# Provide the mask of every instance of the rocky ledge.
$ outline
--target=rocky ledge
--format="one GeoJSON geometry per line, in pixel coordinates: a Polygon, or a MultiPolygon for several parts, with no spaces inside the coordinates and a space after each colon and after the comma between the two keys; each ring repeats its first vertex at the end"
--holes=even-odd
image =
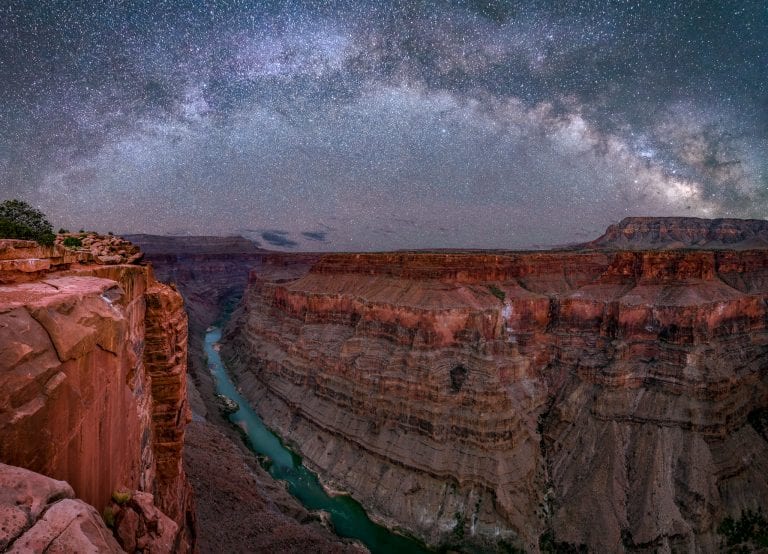
{"type": "Polygon", "coordinates": [[[768,507],[768,441],[755,429],[753,415],[768,407],[768,249],[666,250],[595,248],[585,251],[481,253],[419,252],[326,255],[303,275],[288,280],[264,270],[252,274],[244,301],[225,333],[223,353],[244,391],[266,422],[294,446],[328,483],[357,497],[376,518],[419,535],[434,546],[538,550],[554,546],[595,551],[713,551],[719,547],[718,525],[727,517],[739,518],[742,511],[768,507]]]}
{"type": "Polygon", "coordinates": [[[156,507],[175,521],[172,549],[182,553],[194,547],[194,514],[190,489],[182,465],[183,431],[190,417],[186,399],[187,322],[181,297],[174,289],[156,281],[149,266],[120,264],[101,265],[70,257],[67,249],[59,246],[45,249],[27,241],[1,241],[0,254],[8,263],[0,274],[5,284],[0,284],[0,461],[68,482],[77,498],[100,510],[109,503],[115,489],[125,488],[150,494],[156,507]],[[34,272],[25,271],[25,260],[38,264],[34,272]]]}

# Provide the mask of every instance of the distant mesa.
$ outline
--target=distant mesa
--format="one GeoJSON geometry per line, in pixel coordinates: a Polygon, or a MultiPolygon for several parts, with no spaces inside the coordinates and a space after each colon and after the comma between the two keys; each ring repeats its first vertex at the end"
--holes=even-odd
{"type": "Polygon", "coordinates": [[[768,221],[757,219],[708,219],[685,217],[627,217],[617,224],[611,225],[602,236],[592,241],[574,246],[574,249],[584,248],[593,249],[665,249],[686,248],[709,249],[759,249],[768,247],[768,221]]]}

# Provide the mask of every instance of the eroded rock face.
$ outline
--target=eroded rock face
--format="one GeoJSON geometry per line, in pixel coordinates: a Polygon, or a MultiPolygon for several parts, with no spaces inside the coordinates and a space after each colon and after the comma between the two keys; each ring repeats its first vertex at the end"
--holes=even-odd
{"type": "Polygon", "coordinates": [[[319,255],[274,253],[258,247],[255,243],[240,236],[225,237],[203,236],[166,236],[137,234],[126,236],[134,243],[140,246],[147,260],[152,263],[158,280],[176,285],[183,296],[189,316],[190,336],[196,338],[203,335],[204,331],[230,303],[236,303],[240,298],[247,284],[250,270],[264,266],[286,268],[286,272],[295,266],[304,266],[319,259],[319,255]]]}
{"type": "Polygon", "coordinates": [[[74,491],[66,482],[58,481],[24,469],[0,463],[0,551],[14,553],[47,552],[110,553],[124,553],[95,509],[81,500],[74,499],[74,491]]]}
{"type": "Polygon", "coordinates": [[[47,271],[35,281],[8,280],[14,284],[0,285],[0,461],[69,482],[77,497],[98,508],[105,506],[116,488],[122,487],[155,493],[159,507],[174,519],[183,532],[177,544],[181,552],[193,545],[194,520],[189,489],[181,464],[183,430],[190,416],[186,404],[186,317],[179,293],[155,281],[148,267],[132,265],[84,265],[77,261],[47,271]]]}
{"type": "Polygon", "coordinates": [[[179,551],[178,541],[179,535],[179,528],[177,524],[157,507],[153,495],[139,491],[131,491],[125,495],[129,498],[120,504],[112,501],[108,508],[114,528],[114,534],[120,545],[127,552],[147,552],[161,554],[169,554],[179,551]]]}
{"type": "Polygon", "coordinates": [[[716,527],[722,519],[765,504],[768,497],[768,443],[748,422],[749,413],[768,404],[768,250],[607,251],[482,254],[450,253],[333,254],[323,257],[307,274],[287,282],[254,273],[243,304],[225,334],[224,353],[241,386],[263,418],[305,456],[305,461],[338,487],[349,491],[379,518],[410,530],[433,544],[509,545],[538,552],[542,538],[599,551],[626,551],[652,549],[716,550],[716,527]]]}

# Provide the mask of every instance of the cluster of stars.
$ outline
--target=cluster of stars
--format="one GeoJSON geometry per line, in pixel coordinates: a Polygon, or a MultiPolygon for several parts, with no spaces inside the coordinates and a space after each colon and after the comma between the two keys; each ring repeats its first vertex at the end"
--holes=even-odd
{"type": "Polygon", "coordinates": [[[97,228],[128,232],[244,234],[271,248],[380,249],[446,247],[509,248],[559,244],[590,237],[626,214],[761,217],[768,216],[768,12],[764,1],[682,2],[671,1],[571,2],[472,0],[441,2],[182,0],[92,0],[88,2],[7,0],[0,7],[0,199],[18,196],[42,208],[57,226],[97,228]]]}

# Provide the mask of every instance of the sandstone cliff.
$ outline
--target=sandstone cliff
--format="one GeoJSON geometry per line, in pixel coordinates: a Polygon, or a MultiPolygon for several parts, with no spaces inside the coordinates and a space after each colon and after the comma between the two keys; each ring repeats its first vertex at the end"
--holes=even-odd
{"type": "Polygon", "coordinates": [[[123,551],[95,509],[81,500],[75,499],[73,489],[67,484],[24,469],[0,463],[0,547],[0,551],[18,554],[35,552],[119,553],[123,551]]]}
{"type": "Polygon", "coordinates": [[[184,429],[190,415],[186,402],[186,319],[180,294],[154,280],[150,267],[131,265],[96,265],[93,255],[79,255],[59,246],[45,249],[24,241],[0,241],[0,294],[0,462],[21,467],[70,483],[76,497],[99,509],[107,505],[113,492],[120,487],[152,493],[158,508],[177,522],[174,549],[184,552],[193,546],[194,532],[191,498],[181,459],[184,429]]]}
{"type": "Polygon", "coordinates": [[[226,333],[224,353],[255,408],[331,484],[354,494],[376,517],[417,534],[432,544],[539,550],[553,545],[602,551],[711,551],[718,548],[717,526],[726,516],[739,517],[742,510],[768,507],[768,443],[750,423],[750,414],[768,406],[768,250],[745,248],[737,250],[620,250],[523,253],[433,253],[335,254],[324,256],[308,273],[288,281],[255,271],[243,302],[226,333]]]}

